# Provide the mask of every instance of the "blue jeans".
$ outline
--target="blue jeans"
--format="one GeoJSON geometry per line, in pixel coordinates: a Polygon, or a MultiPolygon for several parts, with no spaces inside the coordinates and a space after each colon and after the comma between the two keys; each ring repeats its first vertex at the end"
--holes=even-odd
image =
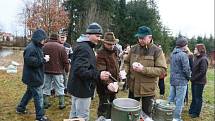
{"type": "Polygon", "coordinates": [[[72,97],[72,104],[70,113],[69,118],[71,119],[75,117],[84,118],[85,120],[86,121],[90,120],[89,119],[90,106],[91,102],[91,97],[87,98],[80,98],[73,96],[72,97]]]}
{"type": "Polygon", "coordinates": [[[184,100],[186,93],[187,89],[187,85],[185,86],[172,86],[171,84],[170,89],[170,94],[168,98],[169,102],[171,102],[175,103],[176,107],[173,114],[173,118],[180,120],[181,120],[181,115],[184,104],[184,100]]]}
{"type": "Polygon", "coordinates": [[[205,85],[203,84],[191,84],[192,96],[192,100],[189,111],[189,114],[193,114],[194,115],[199,116],[201,111],[203,99],[202,98],[203,90],[205,85]]]}
{"type": "Polygon", "coordinates": [[[63,82],[64,82],[63,75],[63,74],[56,75],[52,74],[44,74],[44,79],[45,81],[43,89],[43,94],[47,95],[51,95],[51,91],[54,87],[57,96],[62,95],[64,95],[64,90],[65,88],[63,82]],[[52,84],[53,81],[53,86],[52,84]]]}
{"type": "Polygon", "coordinates": [[[20,102],[16,109],[18,109],[16,110],[22,112],[26,110],[26,107],[28,103],[32,98],[34,99],[34,103],[36,112],[36,119],[40,119],[44,116],[43,101],[42,86],[38,87],[33,87],[27,86],[27,89],[20,102]]]}

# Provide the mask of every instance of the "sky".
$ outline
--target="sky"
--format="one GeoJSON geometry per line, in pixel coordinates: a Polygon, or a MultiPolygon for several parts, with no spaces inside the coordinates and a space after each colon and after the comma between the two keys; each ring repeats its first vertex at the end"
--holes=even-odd
{"type": "MultiPolygon", "coordinates": [[[[172,34],[176,36],[179,32],[183,35],[188,37],[191,38],[191,37],[200,35],[201,36],[205,36],[203,35],[209,36],[210,34],[214,35],[214,0],[156,0],[158,5],[159,15],[160,13],[162,23],[172,31],[172,34]]],[[[22,0],[0,0],[0,30],[3,26],[3,30],[7,32],[10,32],[14,34],[22,34],[24,30],[23,29],[20,23],[19,18],[17,15],[22,12],[23,4],[22,0]]]]}

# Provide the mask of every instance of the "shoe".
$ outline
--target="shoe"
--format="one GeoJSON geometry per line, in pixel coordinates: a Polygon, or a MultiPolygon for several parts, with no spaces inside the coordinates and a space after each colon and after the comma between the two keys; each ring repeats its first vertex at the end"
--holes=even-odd
{"type": "Polygon", "coordinates": [[[25,110],[21,111],[20,110],[16,110],[16,113],[19,114],[26,114],[29,113],[25,110]]]}
{"type": "Polygon", "coordinates": [[[45,116],[44,116],[40,119],[36,119],[35,121],[51,121],[45,116]]]}
{"type": "Polygon", "coordinates": [[[196,118],[200,116],[194,114],[190,114],[188,115],[192,118],[196,118]]]}

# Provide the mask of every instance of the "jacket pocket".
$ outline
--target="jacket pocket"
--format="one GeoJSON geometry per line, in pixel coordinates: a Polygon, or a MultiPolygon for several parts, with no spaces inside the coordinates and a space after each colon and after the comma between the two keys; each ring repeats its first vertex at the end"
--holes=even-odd
{"type": "Polygon", "coordinates": [[[150,67],[154,67],[154,57],[152,56],[144,56],[143,61],[145,62],[143,62],[145,66],[150,67]]]}
{"type": "Polygon", "coordinates": [[[155,84],[152,82],[147,82],[145,83],[141,83],[140,86],[140,94],[143,95],[154,95],[155,88],[155,84]]]}

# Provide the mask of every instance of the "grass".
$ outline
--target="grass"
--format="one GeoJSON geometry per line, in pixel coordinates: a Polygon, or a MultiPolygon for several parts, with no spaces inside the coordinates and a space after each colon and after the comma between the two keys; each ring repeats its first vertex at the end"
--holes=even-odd
{"type": "MultiPolygon", "coordinates": [[[[27,108],[30,113],[31,114],[25,115],[19,115],[15,113],[15,109],[21,98],[26,89],[26,86],[21,82],[22,68],[23,63],[22,56],[22,52],[15,52],[15,53],[9,56],[2,58],[1,57],[0,66],[5,66],[9,64],[11,60],[15,60],[21,64],[18,68],[18,73],[16,74],[7,74],[6,72],[0,71],[0,86],[1,84],[0,93],[0,121],[33,121],[35,118],[35,112],[33,102],[32,100],[27,107],[27,108]]],[[[190,119],[188,115],[189,104],[185,106],[183,111],[182,118],[186,121],[214,121],[214,69],[210,68],[208,71],[207,75],[208,79],[208,82],[205,87],[204,94],[204,102],[201,115],[199,118],[194,119],[190,119]]],[[[51,101],[52,105],[47,111],[46,109],[46,115],[53,121],[64,121],[62,120],[68,118],[71,106],[71,104],[70,97],[66,97],[66,105],[67,107],[63,110],[59,110],[58,107],[58,98],[56,97],[51,97],[51,101]]],[[[90,110],[91,115],[90,116],[90,121],[95,121],[98,104],[98,98],[96,95],[96,98],[92,101],[90,110]]],[[[166,88],[165,99],[169,94],[169,74],[168,76],[165,80],[166,88]]],[[[117,96],[118,97],[127,97],[127,92],[124,92],[120,91],[117,96]]],[[[191,100],[191,91],[189,91],[189,103],[190,105],[191,100]]]]}

